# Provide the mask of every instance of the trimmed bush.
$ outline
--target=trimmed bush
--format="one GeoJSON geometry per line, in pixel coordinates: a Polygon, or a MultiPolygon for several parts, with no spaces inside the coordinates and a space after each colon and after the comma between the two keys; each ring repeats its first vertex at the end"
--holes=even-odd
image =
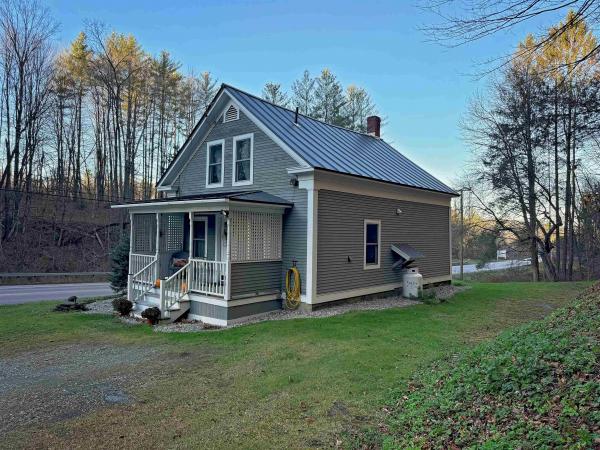
{"type": "Polygon", "coordinates": [[[112,250],[110,255],[111,261],[111,266],[110,285],[114,292],[119,293],[125,292],[127,288],[129,268],[129,252],[130,242],[128,233],[124,233],[120,241],[112,250]]]}
{"type": "Polygon", "coordinates": [[[113,300],[112,303],[113,309],[118,312],[122,316],[128,316],[133,308],[133,303],[124,297],[120,297],[113,300]]]}
{"type": "Polygon", "coordinates": [[[157,324],[160,319],[161,313],[160,309],[156,307],[151,307],[144,310],[141,315],[143,318],[147,319],[150,324],[153,325],[157,324]]]}

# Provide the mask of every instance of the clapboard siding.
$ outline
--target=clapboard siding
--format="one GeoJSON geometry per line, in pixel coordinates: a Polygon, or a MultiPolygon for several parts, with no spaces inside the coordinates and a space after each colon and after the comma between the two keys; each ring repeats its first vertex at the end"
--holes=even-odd
{"type": "Polygon", "coordinates": [[[282,264],[279,260],[274,262],[236,263],[232,263],[231,268],[231,294],[233,299],[243,295],[259,295],[267,293],[278,292],[281,290],[281,282],[282,264]]]}
{"type": "Polygon", "coordinates": [[[425,257],[418,262],[418,266],[424,278],[450,275],[449,207],[323,190],[319,190],[318,202],[317,294],[320,294],[401,282],[400,270],[391,268],[395,260],[390,249],[391,243],[407,243],[423,253],[425,257]],[[364,270],[364,219],[381,220],[381,268],[364,270]],[[398,208],[403,212],[399,215],[395,214],[398,208]]]}
{"type": "Polygon", "coordinates": [[[261,190],[288,200],[294,205],[292,209],[287,211],[283,218],[283,241],[281,270],[276,279],[280,289],[285,273],[295,259],[303,279],[305,279],[306,263],[307,197],[306,191],[290,185],[290,176],[287,172],[288,168],[297,167],[298,163],[294,160],[265,134],[240,111],[240,120],[224,123],[220,120],[216,122],[206,137],[199,143],[195,144],[197,149],[183,169],[173,185],[177,187],[180,196],[222,192],[261,190]],[[232,186],[233,137],[254,132],[254,163],[253,184],[249,186],[232,186]],[[222,188],[206,188],[206,142],[225,139],[224,158],[224,184],[222,188]]]}

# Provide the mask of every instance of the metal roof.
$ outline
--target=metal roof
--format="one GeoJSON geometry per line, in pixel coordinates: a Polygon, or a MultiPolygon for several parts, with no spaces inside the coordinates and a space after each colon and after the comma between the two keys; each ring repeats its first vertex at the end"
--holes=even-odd
{"type": "Polygon", "coordinates": [[[407,158],[382,139],[366,134],[325,123],[300,114],[297,126],[294,122],[296,112],[276,105],[228,85],[224,85],[225,91],[291,149],[295,152],[312,167],[343,173],[424,189],[457,195],[456,192],[407,158]]]}
{"type": "Polygon", "coordinates": [[[261,191],[235,191],[233,192],[225,192],[183,196],[175,197],[166,197],[154,199],[132,201],[123,203],[115,206],[130,206],[152,204],[184,202],[194,201],[227,199],[237,201],[255,203],[289,206],[293,206],[293,203],[271,194],[261,191]]]}

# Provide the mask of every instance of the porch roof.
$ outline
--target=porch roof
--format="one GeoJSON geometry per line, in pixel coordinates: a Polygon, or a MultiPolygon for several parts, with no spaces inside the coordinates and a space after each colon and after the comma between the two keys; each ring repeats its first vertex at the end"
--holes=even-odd
{"type": "Polygon", "coordinates": [[[293,207],[293,203],[281,198],[263,191],[237,191],[233,192],[224,192],[196,195],[172,197],[126,202],[112,206],[112,208],[144,208],[154,206],[159,207],[165,205],[173,206],[178,205],[184,206],[203,205],[215,204],[215,206],[222,204],[228,204],[232,202],[237,202],[255,204],[259,204],[287,208],[293,207]]]}

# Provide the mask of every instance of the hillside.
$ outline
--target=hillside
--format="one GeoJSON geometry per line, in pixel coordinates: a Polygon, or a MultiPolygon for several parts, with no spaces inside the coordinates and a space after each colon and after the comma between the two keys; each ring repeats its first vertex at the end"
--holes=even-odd
{"type": "Polygon", "coordinates": [[[463,448],[467,447],[488,448],[600,448],[600,284],[586,290],[569,306],[559,309],[547,318],[504,333],[497,338],[462,354],[450,356],[417,373],[408,385],[393,392],[390,398],[387,421],[376,431],[362,433],[359,445],[364,448],[463,448]]]}

